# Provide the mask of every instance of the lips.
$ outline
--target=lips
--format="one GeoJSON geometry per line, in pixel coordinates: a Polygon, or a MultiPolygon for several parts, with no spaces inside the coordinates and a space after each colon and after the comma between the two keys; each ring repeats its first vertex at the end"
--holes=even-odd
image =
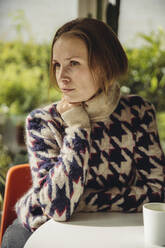
{"type": "Polygon", "coordinates": [[[64,93],[67,93],[73,91],[75,89],[70,89],[64,88],[60,90],[64,93]]]}

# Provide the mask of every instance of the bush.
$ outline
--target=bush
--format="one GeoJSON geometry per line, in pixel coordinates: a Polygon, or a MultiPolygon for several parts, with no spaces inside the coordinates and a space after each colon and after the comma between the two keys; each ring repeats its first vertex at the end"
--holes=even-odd
{"type": "Polygon", "coordinates": [[[1,89],[0,94],[0,111],[3,112],[4,106],[8,108],[10,114],[24,114],[28,113],[33,109],[43,104],[47,104],[48,102],[57,101],[60,97],[60,95],[55,89],[51,88],[49,94],[49,69],[50,47],[46,44],[38,45],[31,42],[25,43],[18,41],[8,42],[6,43],[0,42],[0,86],[1,89]]]}
{"type": "Polygon", "coordinates": [[[164,99],[165,93],[165,32],[161,29],[157,32],[153,32],[149,35],[140,34],[140,37],[147,43],[139,48],[135,48],[131,49],[127,48],[126,51],[128,58],[129,62],[129,66],[128,79],[121,84],[126,87],[127,87],[130,92],[134,94],[138,94],[152,102],[156,108],[157,111],[165,111],[165,103],[164,99]]]}
{"type": "Polygon", "coordinates": [[[158,128],[160,137],[163,150],[165,151],[165,111],[163,112],[158,112],[157,114],[158,128]]]}
{"type": "Polygon", "coordinates": [[[11,164],[12,160],[10,153],[11,152],[9,152],[7,147],[3,145],[2,140],[2,135],[0,135],[0,210],[2,209],[3,199],[5,187],[5,184],[6,174],[11,164]]]}

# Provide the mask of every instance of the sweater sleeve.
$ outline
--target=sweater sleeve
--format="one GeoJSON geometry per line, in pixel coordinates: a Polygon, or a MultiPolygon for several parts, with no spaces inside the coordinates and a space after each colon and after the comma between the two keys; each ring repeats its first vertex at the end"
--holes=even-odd
{"type": "Polygon", "coordinates": [[[146,103],[146,105],[141,112],[139,122],[136,133],[136,145],[134,149],[134,158],[132,162],[133,169],[134,173],[133,180],[131,185],[123,186],[122,188],[117,186],[110,189],[95,190],[87,188],[84,193],[81,200],[78,211],[100,211],[104,210],[111,211],[138,212],[142,211],[142,205],[147,202],[165,202],[165,157],[161,148],[157,127],[154,107],[150,103],[146,103]]]}
{"type": "Polygon", "coordinates": [[[49,113],[43,110],[37,110],[32,112],[26,119],[26,139],[32,176],[33,186],[30,191],[17,202],[16,209],[18,217],[25,226],[32,231],[34,230],[48,219],[52,218],[57,221],[65,221],[69,219],[75,210],[83,193],[88,167],[88,160],[90,149],[90,125],[88,116],[84,109],[80,106],[67,111],[62,117],[67,127],[62,129],[59,122],[53,119],[49,113]],[[59,136],[63,138],[61,145],[59,136]]]}

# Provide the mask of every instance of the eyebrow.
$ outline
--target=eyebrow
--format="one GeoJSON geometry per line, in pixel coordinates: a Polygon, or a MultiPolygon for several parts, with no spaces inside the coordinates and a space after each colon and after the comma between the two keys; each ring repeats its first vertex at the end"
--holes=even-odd
{"type": "MultiPolygon", "coordinates": [[[[74,58],[82,58],[78,56],[73,56],[71,57],[66,58],[66,60],[70,60],[74,58]]],[[[54,62],[58,61],[58,59],[57,61],[54,57],[52,60],[54,62]]]]}

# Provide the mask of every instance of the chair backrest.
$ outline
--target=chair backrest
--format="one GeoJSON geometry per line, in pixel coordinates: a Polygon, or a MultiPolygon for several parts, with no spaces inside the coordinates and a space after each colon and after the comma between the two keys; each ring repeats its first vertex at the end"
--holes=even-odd
{"type": "Polygon", "coordinates": [[[1,221],[0,238],[0,246],[1,244],[3,235],[6,229],[13,221],[16,217],[16,213],[14,208],[16,203],[21,196],[29,189],[32,183],[31,174],[29,164],[22,164],[20,165],[16,165],[10,168],[8,171],[6,179],[6,183],[4,197],[4,198],[1,221]]]}

